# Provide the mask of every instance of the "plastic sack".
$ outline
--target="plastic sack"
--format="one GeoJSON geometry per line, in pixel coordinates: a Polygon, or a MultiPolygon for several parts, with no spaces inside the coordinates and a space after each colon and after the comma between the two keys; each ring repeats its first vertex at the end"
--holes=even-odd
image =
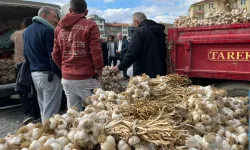
{"type": "Polygon", "coordinates": [[[127,70],[127,75],[130,77],[134,76],[133,75],[133,65],[131,65],[127,70]]]}

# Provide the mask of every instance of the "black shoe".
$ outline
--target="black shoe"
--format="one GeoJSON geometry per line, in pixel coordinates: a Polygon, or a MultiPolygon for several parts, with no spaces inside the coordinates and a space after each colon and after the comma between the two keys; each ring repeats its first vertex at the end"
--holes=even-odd
{"type": "Polygon", "coordinates": [[[33,122],[33,123],[38,124],[36,123],[41,123],[41,118],[36,118],[38,119],[34,119],[33,122]]]}
{"type": "Polygon", "coordinates": [[[33,117],[28,116],[23,120],[22,124],[24,125],[28,125],[27,124],[33,121],[33,117]]]}

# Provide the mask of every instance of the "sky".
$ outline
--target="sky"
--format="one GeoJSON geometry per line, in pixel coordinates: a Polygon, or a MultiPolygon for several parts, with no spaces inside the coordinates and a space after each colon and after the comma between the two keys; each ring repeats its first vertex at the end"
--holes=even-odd
{"type": "MultiPolygon", "coordinates": [[[[101,17],[102,17],[108,22],[131,23],[132,21],[132,14],[138,11],[143,12],[147,15],[148,18],[158,22],[169,23],[173,23],[176,18],[181,15],[188,15],[188,10],[191,4],[201,0],[86,0],[88,5],[89,14],[95,14],[101,17]]],[[[61,6],[69,1],[70,0],[32,0],[35,1],[39,1],[43,2],[56,4],[61,5],[61,6]]]]}

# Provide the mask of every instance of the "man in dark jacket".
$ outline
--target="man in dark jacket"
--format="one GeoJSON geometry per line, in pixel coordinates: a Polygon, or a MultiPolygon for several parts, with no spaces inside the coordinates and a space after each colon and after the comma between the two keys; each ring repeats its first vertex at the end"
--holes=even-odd
{"type": "Polygon", "coordinates": [[[54,24],[57,24],[58,20],[57,19],[57,15],[54,9],[49,7],[43,7],[38,11],[38,16],[33,18],[33,24],[28,27],[25,31],[23,36],[24,38],[24,55],[30,64],[30,70],[32,75],[32,79],[34,83],[37,93],[38,101],[41,113],[42,122],[43,122],[51,117],[55,114],[59,112],[60,107],[61,103],[62,90],[61,79],[61,72],[52,59],[51,53],[53,49],[54,41],[54,24]]]}
{"type": "Polygon", "coordinates": [[[162,25],[158,24],[155,22],[146,18],[145,14],[141,12],[138,12],[133,15],[133,24],[137,27],[134,32],[132,36],[131,42],[127,52],[125,56],[121,62],[117,67],[113,67],[113,70],[116,71],[123,70],[129,68],[133,63],[133,75],[140,75],[144,73],[145,73],[151,77],[156,77],[156,75],[166,75],[166,63],[165,36],[164,31],[165,27],[162,25]]]}
{"type": "Polygon", "coordinates": [[[108,66],[108,53],[107,44],[105,40],[104,39],[100,39],[102,50],[103,54],[104,66],[108,66]]]}
{"type": "Polygon", "coordinates": [[[112,34],[109,39],[110,39],[109,43],[107,44],[108,54],[108,65],[111,66],[112,66],[112,62],[113,62],[113,66],[116,66],[118,58],[117,52],[116,52],[118,48],[118,46],[116,42],[114,40],[115,38],[112,34]]]}

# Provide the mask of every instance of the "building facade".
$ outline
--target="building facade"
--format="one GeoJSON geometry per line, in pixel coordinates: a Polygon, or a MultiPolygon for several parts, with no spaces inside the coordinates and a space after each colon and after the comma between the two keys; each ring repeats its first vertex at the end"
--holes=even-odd
{"type": "Polygon", "coordinates": [[[86,19],[89,19],[95,22],[98,26],[100,33],[101,36],[106,36],[105,23],[105,19],[102,18],[96,15],[90,15],[86,17],[88,18],[86,19]]]}
{"type": "MultiPolygon", "coordinates": [[[[205,0],[198,2],[191,5],[189,9],[189,16],[192,18],[200,19],[204,19],[206,15],[207,14],[211,12],[217,12],[222,10],[221,6],[218,3],[219,0],[205,0]]],[[[234,8],[246,9],[247,10],[250,12],[250,0],[235,0],[234,4],[233,5],[234,8]]]]}
{"type": "Polygon", "coordinates": [[[116,37],[119,32],[121,32],[123,36],[128,36],[128,30],[129,24],[121,23],[106,23],[105,25],[106,33],[107,37],[108,35],[112,35],[116,37]]]}

